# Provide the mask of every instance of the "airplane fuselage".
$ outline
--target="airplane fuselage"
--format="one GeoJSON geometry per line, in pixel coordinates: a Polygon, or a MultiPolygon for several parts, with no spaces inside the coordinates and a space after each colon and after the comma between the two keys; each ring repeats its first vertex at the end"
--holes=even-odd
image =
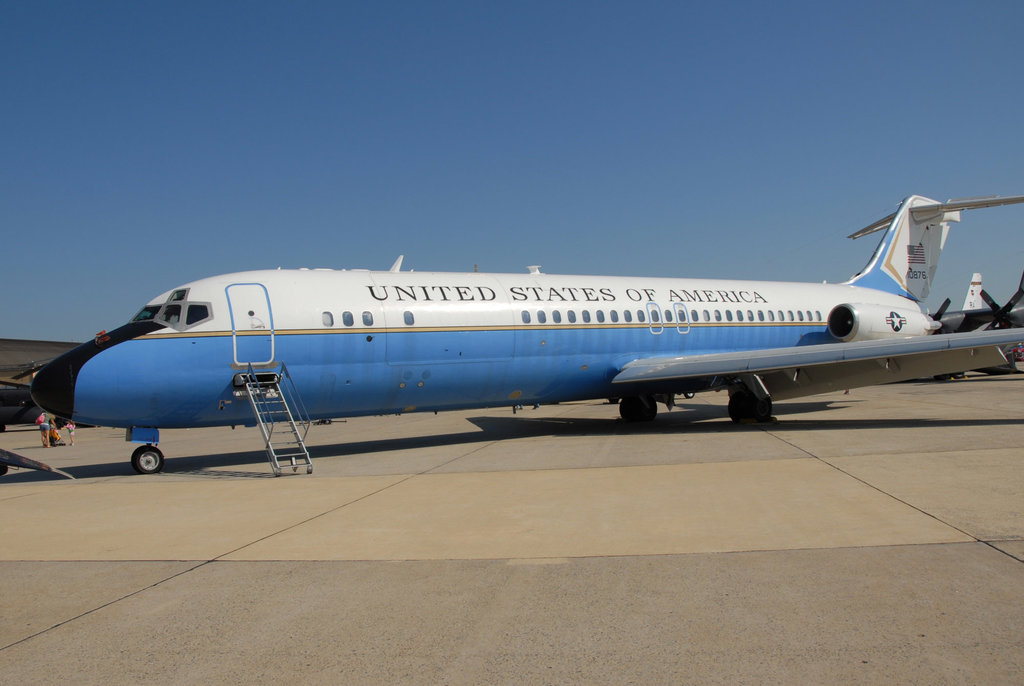
{"type": "MultiPolygon", "coordinates": [[[[74,373],[73,398],[64,403],[77,421],[103,425],[172,427],[254,424],[251,408],[236,396],[235,375],[252,365],[257,369],[286,364],[311,418],[321,418],[554,402],[629,395],[630,387],[612,386],[611,380],[630,360],[653,356],[705,354],[836,342],[828,330],[828,316],[838,304],[870,303],[878,329],[893,337],[922,334],[928,319],[917,303],[898,295],[847,285],[638,277],[308,270],[274,270],[237,273],[194,281],[156,298],[116,340],[84,343],[85,359],[74,373]]],[[[668,384],[663,391],[677,393],[707,389],[709,380],[668,384]]]]}

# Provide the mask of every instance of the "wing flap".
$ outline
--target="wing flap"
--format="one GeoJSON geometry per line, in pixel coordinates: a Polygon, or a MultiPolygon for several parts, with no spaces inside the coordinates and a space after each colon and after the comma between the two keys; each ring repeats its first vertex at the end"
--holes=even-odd
{"type": "Polygon", "coordinates": [[[1018,342],[1024,337],[1024,330],[1003,330],[913,337],[909,338],[815,345],[773,349],[672,357],[640,358],[625,365],[612,381],[616,384],[660,383],[697,377],[734,376],[757,374],[763,379],[773,397],[780,399],[813,394],[841,388],[851,388],[1003,364],[1006,360],[999,347],[1018,342]]]}
{"type": "Polygon", "coordinates": [[[793,370],[778,370],[766,373],[761,377],[771,397],[776,400],[782,400],[835,391],[909,380],[1004,364],[1006,360],[997,346],[990,347],[947,350],[878,359],[860,360],[800,368],[793,370]]]}

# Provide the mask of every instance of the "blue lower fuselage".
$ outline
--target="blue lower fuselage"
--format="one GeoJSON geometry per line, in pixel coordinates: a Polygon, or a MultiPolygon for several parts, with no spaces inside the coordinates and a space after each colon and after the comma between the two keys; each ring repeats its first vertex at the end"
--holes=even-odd
{"type": "MultiPolygon", "coordinates": [[[[604,328],[594,327],[531,328],[479,331],[383,331],[277,332],[273,338],[273,362],[284,362],[311,419],[552,402],[624,395],[630,389],[610,384],[624,363],[642,356],[688,354],[791,345],[822,335],[821,323],[766,326],[690,326],[685,334],[672,325],[655,334],[648,326],[604,328]]],[[[254,419],[245,397],[237,397],[233,379],[239,371],[230,331],[220,335],[149,337],[127,340],[94,355],[79,371],[74,392],[74,418],[81,422],[112,426],[157,426],[166,428],[254,424],[254,419]]],[[[677,393],[706,387],[705,381],[696,389],[677,382],[671,390],[677,393]]],[[[256,336],[248,342],[259,348],[256,336]]]]}

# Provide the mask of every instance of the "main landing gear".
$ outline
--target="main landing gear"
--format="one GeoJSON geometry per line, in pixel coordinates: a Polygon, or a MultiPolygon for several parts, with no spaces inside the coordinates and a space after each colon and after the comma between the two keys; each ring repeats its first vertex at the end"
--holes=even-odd
{"type": "Polygon", "coordinates": [[[757,375],[750,374],[739,377],[729,386],[729,397],[728,410],[730,417],[734,423],[749,422],[769,422],[772,418],[772,399],[762,379],[757,375]]]}
{"type": "MultiPolygon", "coordinates": [[[[623,420],[631,422],[651,421],[655,419],[658,411],[657,404],[661,401],[670,411],[675,405],[676,394],[657,394],[655,395],[631,396],[624,397],[618,400],[620,415],[623,420]]],[[[691,399],[695,396],[695,392],[683,392],[682,396],[687,399],[691,399]]]]}
{"type": "Polygon", "coordinates": [[[744,387],[731,392],[728,405],[729,416],[734,423],[749,422],[767,422],[772,420],[772,401],[769,396],[759,397],[744,387]]]}
{"type": "Polygon", "coordinates": [[[653,396],[633,396],[620,398],[619,407],[620,415],[624,421],[628,422],[651,421],[655,419],[658,410],[656,401],[653,396]]]}
{"type": "Polygon", "coordinates": [[[165,460],[161,451],[154,445],[147,444],[139,447],[133,452],[131,459],[131,463],[136,472],[143,474],[152,474],[159,473],[163,469],[165,460]]]}

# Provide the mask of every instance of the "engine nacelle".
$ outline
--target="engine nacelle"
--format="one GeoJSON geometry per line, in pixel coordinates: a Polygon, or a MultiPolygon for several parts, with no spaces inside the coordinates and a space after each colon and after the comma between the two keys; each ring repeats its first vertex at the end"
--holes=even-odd
{"type": "Polygon", "coordinates": [[[839,304],[828,315],[828,331],[835,338],[843,342],[906,337],[929,334],[939,329],[941,325],[917,309],[894,308],[871,304],[839,304]]]}

